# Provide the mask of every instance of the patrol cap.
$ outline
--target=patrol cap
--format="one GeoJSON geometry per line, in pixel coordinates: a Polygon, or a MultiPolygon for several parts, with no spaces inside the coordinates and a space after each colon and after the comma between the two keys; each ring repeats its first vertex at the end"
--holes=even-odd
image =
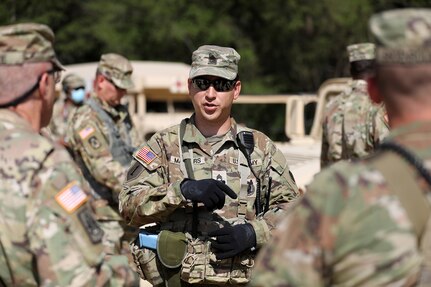
{"type": "Polygon", "coordinates": [[[112,81],[117,87],[124,89],[130,89],[134,87],[131,77],[133,70],[132,66],[128,59],[118,54],[109,53],[107,54],[103,54],[98,65],[98,71],[108,79],[112,81]]]}
{"type": "Polygon", "coordinates": [[[407,9],[399,9],[387,11],[374,15],[370,18],[369,25],[371,32],[376,39],[377,49],[376,61],[379,63],[415,64],[427,62],[431,62],[431,9],[420,9],[411,8],[407,9]]]}
{"type": "Polygon", "coordinates": [[[65,76],[62,82],[62,87],[64,92],[65,91],[72,90],[77,88],[84,87],[84,89],[86,85],[84,79],[79,76],[76,74],[75,74],[72,73],[65,76]]]}
{"type": "Polygon", "coordinates": [[[231,80],[235,79],[238,73],[238,63],[240,59],[240,56],[235,49],[228,47],[223,47],[212,45],[205,45],[198,48],[192,55],[192,60],[191,69],[189,74],[189,78],[194,78],[198,76],[207,75],[216,76],[231,80]]]}
{"type": "Polygon", "coordinates": [[[359,44],[355,44],[347,46],[348,56],[349,54],[349,60],[350,62],[366,60],[374,60],[375,58],[375,45],[372,43],[357,43],[359,44]]]}
{"type": "Polygon", "coordinates": [[[36,23],[24,23],[15,25],[1,26],[0,29],[0,65],[18,65],[26,63],[51,62],[60,70],[64,70],[64,68],[57,58],[53,47],[54,39],[54,33],[48,26],[36,23]]]}

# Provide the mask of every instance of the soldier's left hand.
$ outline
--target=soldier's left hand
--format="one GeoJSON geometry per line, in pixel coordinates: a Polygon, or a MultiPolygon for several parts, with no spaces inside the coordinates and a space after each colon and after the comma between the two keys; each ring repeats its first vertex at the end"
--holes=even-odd
{"type": "Polygon", "coordinates": [[[215,254],[218,260],[229,258],[233,257],[248,249],[250,249],[256,246],[256,235],[254,229],[251,224],[245,223],[247,224],[240,224],[232,226],[228,226],[208,233],[209,237],[215,237],[215,240],[212,241],[211,246],[216,249],[215,254]]]}

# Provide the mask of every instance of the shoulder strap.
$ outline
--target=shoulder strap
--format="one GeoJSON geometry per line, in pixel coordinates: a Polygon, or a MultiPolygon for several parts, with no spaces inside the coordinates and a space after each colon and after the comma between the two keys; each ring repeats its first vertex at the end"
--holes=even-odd
{"type": "Polygon", "coordinates": [[[181,159],[183,160],[187,174],[187,177],[191,179],[195,179],[194,177],[194,173],[191,162],[191,158],[188,155],[189,150],[187,146],[183,144],[183,138],[185,134],[185,131],[187,123],[185,119],[183,119],[180,124],[179,131],[179,137],[181,153],[181,159]]]}
{"type": "Polygon", "coordinates": [[[431,213],[430,205],[424,193],[416,181],[411,167],[414,167],[423,177],[431,187],[431,176],[424,166],[421,160],[410,151],[395,142],[386,142],[381,144],[380,150],[390,152],[383,152],[382,155],[372,162],[372,165],[381,172],[387,181],[389,188],[399,199],[413,225],[414,229],[419,241],[424,231],[426,224],[431,213]]]}
{"type": "MultiPolygon", "coordinates": [[[[189,150],[187,146],[183,144],[183,138],[185,134],[186,125],[187,125],[186,119],[183,119],[180,124],[179,131],[179,136],[180,150],[181,158],[184,163],[187,175],[187,177],[191,179],[195,179],[192,165],[190,156],[187,154],[189,150]]],[[[199,219],[198,216],[198,206],[197,202],[193,202],[192,225],[192,234],[193,238],[197,238],[198,232],[199,219]]]]}
{"type": "MultiPolygon", "coordinates": [[[[119,162],[124,166],[128,165],[132,159],[132,153],[134,149],[129,146],[121,137],[120,133],[115,123],[111,117],[101,108],[99,104],[95,102],[93,98],[90,98],[87,102],[90,107],[99,115],[102,120],[107,126],[109,130],[110,146],[110,150],[114,159],[119,162]]],[[[126,141],[130,143],[131,141],[129,137],[128,132],[126,141]]]]}

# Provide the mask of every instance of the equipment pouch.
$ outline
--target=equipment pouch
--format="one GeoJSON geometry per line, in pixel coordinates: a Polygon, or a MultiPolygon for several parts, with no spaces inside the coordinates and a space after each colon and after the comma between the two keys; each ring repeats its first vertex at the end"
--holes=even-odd
{"type": "Polygon", "coordinates": [[[164,230],[159,233],[158,237],[157,246],[157,254],[160,261],[166,268],[172,269],[177,268],[181,265],[186,253],[187,249],[187,240],[185,234],[180,232],[173,232],[166,230],[164,230]]]}
{"type": "Polygon", "coordinates": [[[156,253],[150,249],[144,248],[139,248],[139,243],[137,242],[138,238],[137,240],[130,242],[130,250],[132,254],[134,263],[135,263],[137,272],[141,278],[147,281],[154,286],[158,286],[159,285],[163,286],[164,282],[158,268],[157,259],[156,253]]]}
{"type": "Polygon", "coordinates": [[[199,239],[189,239],[187,249],[187,253],[182,263],[181,274],[181,279],[186,282],[192,284],[223,284],[227,283],[236,284],[245,284],[249,282],[251,275],[251,268],[254,264],[254,254],[251,253],[222,260],[217,260],[215,255],[211,250],[211,245],[210,241],[203,241],[199,239]]]}

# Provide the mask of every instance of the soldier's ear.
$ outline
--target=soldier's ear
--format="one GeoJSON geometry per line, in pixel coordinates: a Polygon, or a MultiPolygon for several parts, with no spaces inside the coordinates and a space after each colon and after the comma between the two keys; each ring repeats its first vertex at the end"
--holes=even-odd
{"type": "Polygon", "coordinates": [[[369,77],[367,80],[367,85],[368,93],[370,97],[373,102],[379,104],[382,102],[382,98],[381,98],[375,77],[369,77]]]}
{"type": "Polygon", "coordinates": [[[189,95],[192,88],[192,79],[189,78],[188,81],[188,89],[189,95]]]}
{"type": "Polygon", "coordinates": [[[235,84],[234,90],[232,91],[234,91],[234,95],[233,99],[236,100],[237,100],[240,94],[241,88],[241,82],[238,80],[235,84]]]}
{"type": "Polygon", "coordinates": [[[49,77],[47,73],[43,73],[39,80],[39,87],[38,85],[39,93],[40,97],[42,98],[47,96],[47,91],[49,87],[49,77]]]}
{"type": "Polygon", "coordinates": [[[97,74],[96,78],[94,80],[93,85],[94,90],[98,91],[100,87],[100,84],[105,80],[103,76],[101,74],[97,74]]]}

